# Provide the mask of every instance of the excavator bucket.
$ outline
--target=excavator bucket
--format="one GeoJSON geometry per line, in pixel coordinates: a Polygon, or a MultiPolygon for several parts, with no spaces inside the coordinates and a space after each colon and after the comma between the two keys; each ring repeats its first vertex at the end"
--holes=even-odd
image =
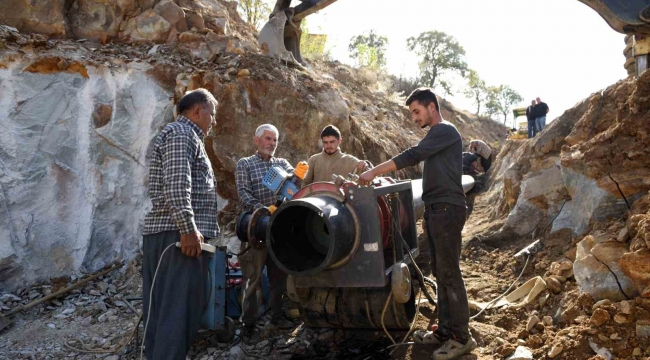
{"type": "Polygon", "coordinates": [[[287,17],[284,12],[280,12],[272,17],[263,27],[259,35],[258,41],[263,52],[264,53],[274,58],[299,64],[304,64],[304,61],[300,55],[299,40],[298,41],[297,55],[287,49],[285,42],[285,26],[287,23],[287,17]]]}
{"type": "Polygon", "coordinates": [[[277,0],[273,11],[268,22],[264,26],[260,32],[258,40],[261,48],[264,53],[272,57],[306,66],[307,64],[302,57],[300,49],[300,44],[302,32],[300,25],[304,18],[328,6],[338,0],[301,0],[301,4],[295,7],[290,7],[292,0],[277,0]]]}

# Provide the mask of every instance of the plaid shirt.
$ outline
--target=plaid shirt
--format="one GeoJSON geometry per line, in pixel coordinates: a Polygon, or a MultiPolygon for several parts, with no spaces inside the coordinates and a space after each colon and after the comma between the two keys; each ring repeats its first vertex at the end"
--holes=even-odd
{"type": "Polygon", "coordinates": [[[473,152],[486,159],[489,159],[491,155],[492,150],[491,149],[484,141],[480,140],[472,140],[470,143],[470,151],[473,152]]]}
{"type": "Polygon", "coordinates": [[[240,202],[244,211],[252,211],[259,208],[275,204],[276,200],[274,193],[262,184],[262,180],[271,166],[276,164],[288,172],[293,172],[293,168],[286,159],[271,157],[269,161],[265,161],[257,152],[256,154],[239,160],[236,169],[236,184],[240,202]]]}
{"type": "Polygon", "coordinates": [[[167,125],[160,134],[156,137],[151,158],[149,180],[149,194],[154,206],[145,218],[143,234],[147,235],[161,232],[178,230],[182,235],[199,231],[206,238],[216,238],[219,234],[217,215],[216,185],[211,164],[207,156],[203,142],[204,135],[201,129],[189,119],[179,115],[176,121],[167,125]]]}

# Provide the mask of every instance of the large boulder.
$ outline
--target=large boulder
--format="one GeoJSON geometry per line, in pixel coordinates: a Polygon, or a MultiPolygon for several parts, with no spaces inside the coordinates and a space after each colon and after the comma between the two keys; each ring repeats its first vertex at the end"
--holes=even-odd
{"type": "Polygon", "coordinates": [[[168,40],[172,29],[176,31],[166,19],[156,13],[154,10],[150,9],[142,13],[136,17],[130,19],[126,22],[125,29],[120,33],[120,37],[124,39],[130,39],[131,41],[144,42],[163,43],[168,40]]]}
{"type": "MultiPolygon", "coordinates": [[[[560,221],[569,220],[565,222],[558,223],[573,230],[574,235],[580,235],[584,233],[592,221],[597,221],[617,217],[625,213],[627,209],[625,200],[614,195],[601,187],[596,180],[585,176],[575,171],[571,168],[563,167],[562,172],[563,183],[569,195],[571,200],[567,201],[568,206],[564,212],[565,217],[560,221]]],[[[553,229],[558,229],[558,225],[553,229]]]]}
{"type": "Polygon", "coordinates": [[[636,252],[624,254],[619,260],[619,265],[623,272],[636,286],[639,293],[644,293],[650,286],[650,250],[642,250],[636,252]]]}
{"type": "Polygon", "coordinates": [[[7,0],[2,2],[0,14],[0,24],[8,25],[16,28],[22,32],[31,32],[46,35],[55,38],[61,38],[66,36],[65,11],[65,0],[7,0]]]}
{"type": "Polygon", "coordinates": [[[155,5],[154,11],[168,22],[180,33],[188,30],[187,23],[185,19],[185,14],[183,9],[171,0],[164,0],[155,5]]]}
{"type": "Polygon", "coordinates": [[[71,35],[76,38],[81,38],[103,43],[117,39],[120,30],[120,26],[126,18],[130,18],[139,15],[140,9],[137,2],[130,0],[118,0],[114,1],[100,0],[75,0],[68,11],[69,24],[71,31],[71,35]]]}
{"type": "Polygon", "coordinates": [[[238,14],[236,2],[217,0],[56,0],[49,1],[39,0],[8,0],[3,2],[0,14],[0,24],[5,24],[16,28],[21,32],[42,34],[52,38],[64,38],[83,39],[104,44],[111,42],[133,43],[172,43],[176,41],[179,34],[195,28],[199,31],[208,31],[218,35],[233,36],[247,45],[243,48],[258,52],[255,29],[242,20],[238,14]]]}
{"type": "Polygon", "coordinates": [[[632,298],[638,294],[634,283],[626,275],[619,264],[619,260],[627,251],[625,245],[615,241],[607,241],[600,243],[592,236],[586,236],[577,246],[576,260],[573,265],[574,277],[581,290],[592,295],[595,300],[609,299],[613,301],[620,301],[632,298]]]}

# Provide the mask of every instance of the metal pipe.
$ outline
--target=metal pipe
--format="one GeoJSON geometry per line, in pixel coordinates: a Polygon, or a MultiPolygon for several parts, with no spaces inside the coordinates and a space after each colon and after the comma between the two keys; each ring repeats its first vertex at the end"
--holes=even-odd
{"type": "Polygon", "coordinates": [[[348,255],[353,251],[357,232],[357,224],[351,210],[342,202],[326,195],[318,195],[299,199],[295,199],[284,204],[274,212],[269,221],[266,237],[269,253],[277,265],[288,274],[296,276],[307,276],[316,274],[329,268],[348,255]]]}
{"type": "Polygon", "coordinates": [[[422,217],[425,209],[425,205],[422,198],[423,190],[423,183],[421,178],[416,180],[411,180],[412,193],[413,197],[413,203],[415,218],[416,222],[420,217],[422,217]]]}

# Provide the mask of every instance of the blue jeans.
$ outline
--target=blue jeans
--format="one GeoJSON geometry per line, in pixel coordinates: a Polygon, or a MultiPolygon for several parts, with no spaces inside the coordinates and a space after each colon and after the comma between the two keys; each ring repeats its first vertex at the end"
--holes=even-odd
{"type": "Polygon", "coordinates": [[[541,116],[543,117],[537,117],[535,121],[537,133],[541,132],[544,128],[546,124],[546,116],[541,116]]]}
{"type": "Polygon", "coordinates": [[[536,135],[537,131],[536,126],[536,121],[534,120],[532,121],[528,121],[528,138],[532,138],[536,135]]]}

